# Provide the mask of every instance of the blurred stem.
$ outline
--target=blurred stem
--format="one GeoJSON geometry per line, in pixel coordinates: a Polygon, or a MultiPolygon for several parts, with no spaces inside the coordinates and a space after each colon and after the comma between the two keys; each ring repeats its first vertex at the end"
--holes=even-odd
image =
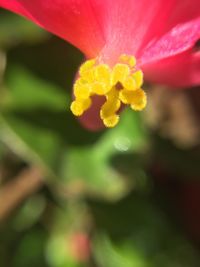
{"type": "Polygon", "coordinates": [[[29,168],[24,170],[10,182],[5,185],[1,190],[0,188],[0,222],[4,221],[17,206],[30,195],[34,193],[36,191],[42,186],[44,181],[43,179],[44,175],[42,171],[37,167],[31,167],[29,168]]]}

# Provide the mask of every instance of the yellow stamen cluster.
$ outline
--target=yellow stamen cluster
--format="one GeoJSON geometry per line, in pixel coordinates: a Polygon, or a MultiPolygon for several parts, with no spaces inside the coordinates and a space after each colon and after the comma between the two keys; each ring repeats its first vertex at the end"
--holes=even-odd
{"type": "Polygon", "coordinates": [[[115,64],[113,68],[109,67],[107,64],[97,64],[97,59],[88,60],[80,66],[79,76],[74,85],[74,93],[75,99],[71,105],[71,109],[74,115],[81,116],[92,105],[92,101],[91,97],[95,95],[105,96],[105,101],[100,110],[100,116],[103,122],[106,127],[114,127],[118,123],[119,119],[118,112],[122,104],[129,105],[133,110],[138,111],[142,110],[146,105],[146,94],[141,88],[143,81],[143,74],[141,70],[136,70],[136,61],[135,57],[126,55],[121,55],[119,59],[119,63],[115,64]]]}

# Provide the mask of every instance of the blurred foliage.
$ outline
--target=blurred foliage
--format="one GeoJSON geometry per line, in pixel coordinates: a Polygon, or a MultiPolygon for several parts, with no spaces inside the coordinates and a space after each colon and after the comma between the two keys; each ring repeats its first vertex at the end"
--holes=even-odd
{"type": "Polygon", "coordinates": [[[79,51],[63,41],[51,35],[24,19],[5,11],[0,10],[0,133],[0,189],[9,182],[15,181],[16,177],[24,167],[35,165],[45,170],[45,181],[37,192],[27,196],[0,225],[0,267],[23,267],[27,266],[48,267],[169,267],[199,267],[199,258],[198,244],[194,244],[188,230],[193,224],[188,218],[189,225],[185,223],[181,212],[185,210],[180,199],[188,194],[181,195],[180,188],[181,180],[198,180],[200,172],[199,160],[200,154],[198,147],[185,150],[175,147],[171,141],[159,137],[156,132],[150,132],[145,123],[143,114],[135,113],[128,109],[123,112],[120,123],[116,128],[95,133],[82,128],[69,111],[72,84],[77,70],[83,58],[79,51]]]}

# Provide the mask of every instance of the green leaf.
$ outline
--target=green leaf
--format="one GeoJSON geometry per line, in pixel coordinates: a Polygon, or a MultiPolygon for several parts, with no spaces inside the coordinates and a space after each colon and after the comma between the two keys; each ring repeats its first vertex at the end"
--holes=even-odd
{"type": "Polygon", "coordinates": [[[18,211],[18,212],[14,218],[13,223],[13,227],[19,232],[23,230],[26,230],[38,222],[41,216],[44,211],[46,203],[45,198],[41,195],[37,194],[39,195],[35,195],[28,198],[24,204],[18,211]]]}
{"type": "Polygon", "coordinates": [[[135,112],[128,108],[124,110],[120,116],[120,122],[115,128],[107,130],[98,144],[96,149],[99,150],[99,154],[102,149],[107,156],[109,156],[117,153],[126,153],[140,151],[145,150],[146,146],[147,146],[148,136],[143,124],[140,114],[135,112]]]}
{"type": "Polygon", "coordinates": [[[1,139],[16,153],[21,156],[26,160],[43,165],[45,167],[51,172],[55,166],[57,161],[61,145],[60,140],[52,133],[47,130],[38,127],[34,127],[31,123],[25,122],[21,120],[13,115],[7,114],[3,114],[0,118],[0,127],[1,125],[0,133],[1,139]]]}
{"type": "Polygon", "coordinates": [[[100,267],[134,267],[132,266],[141,267],[146,267],[150,266],[149,262],[145,260],[144,256],[135,248],[135,249],[128,244],[126,244],[122,243],[117,245],[113,242],[105,235],[106,236],[101,236],[101,238],[97,239],[95,243],[95,255],[100,267]]]}
{"type": "Polygon", "coordinates": [[[105,196],[109,198],[116,197],[120,195],[124,192],[125,188],[123,181],[120,176],[109,164],[105,158],[101,158],[96,151],[89,147],[82,149],[71,149],[70,152],[66,156],[65,161],[63,161],[63,169],[61,166],[61,170],[63,179],[65,186],[76,190],[80,190],[87,193],[92,192],[98,195],[105,196]]]}
{"type": "MultiPolygon", "coordinates": [[[[65,158],[61,167],[61,175],[67,185],[73,188],[82,188],[83,191],[92,191],[99,195],[104,196],[111,199],[120,197],[128,191],[130,190],[130,184],[126,182],[123,176],[112,163],[113,157],[121,155],[121,162],[126,161],[126,157],[127,153],[137,153],[145,148],[147,137],[146,133],[141,124],[140,118],[130,110],[126,110],[123,114],[119,125],[115,128],[111,130],[107,129],[97,140],[94,144],[81,147],[71,147],[65,158]]],[[[135,157],[131,154],[133,159],[135,157]]]]}
{"type": "MultiPolygon", "coordinates": [[[[59,112],[64,110],[66,106],[66,95],[58,88],[37,78],[24,69],[18,68],[13,68],[7,80],[7,84],[8,88],[6,97],[3,101],[2,110],[0,117],[0,135],[2,140],[14,151],[26,160],[43,165],[51,173],[55,172],[59,159],[59,155],[62,154],[63,145],[62,140],[59,135],[54,129],[50,129],[44,124],[37,122],[42,118],[45,111],[49,111],[49,114],[55,114],[54,119],[59,116],[59,112]]],[[[43,118],[43,122],[47,123],[49,121],[53,125],[54,121],[49,117],[43,118]]]]}
{"type": "Polygon", "coordinates": [[[5,100],[4,108],[17,110],[18,111],[25,111],[27,112],[34,109],[44,109],[42,110],[48,109],[52,110],[61,111],[65,110],[69,103],[69,97],[59,88],[45,81],[38,79],[25,69],[19,66],[15,66],[17,67],[12,67],[7,76],[7,82],[6,84],[8,88],[7,96],[5,100]]]}
{"type": "Polygon", "coordinates": [[[53,267],[80,267],[80,264],[75,260],[71,254],[69,240],[67,240],[67,234],[66,232],[62,234],[64,235],[56,235],[51,238],[48,243],[47,250],[47,260],[50,266],[53,267]]]}

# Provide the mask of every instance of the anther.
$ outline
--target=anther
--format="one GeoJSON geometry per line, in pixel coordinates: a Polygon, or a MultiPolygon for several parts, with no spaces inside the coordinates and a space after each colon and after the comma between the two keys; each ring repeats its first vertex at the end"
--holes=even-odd
{"type": "Polygon", "coordinates": [[[106,101],[102,106],[99,114],[103,122],[106,127],[114,127],[118,123],[119,119],[118,111],[119,111],[121,104],[130,105],[131,108],[138,111],[143,109],[146,105],[146,95],[141,88],[143,81],[143,74],[141,70],[136,70],[136,58],[125,54],[120,56],[119,63],[116,63],[112,68],[106,64],[97,64],[96,59],[89,60],[82,64],[79,71],[79,76],[74,85],[74,93],[75,99],[71,105],[71,110],[75,116],[81,116],[85,111],[89,109],[92,104],[91,96],[96,95],[105,96],[106,101]]]}

